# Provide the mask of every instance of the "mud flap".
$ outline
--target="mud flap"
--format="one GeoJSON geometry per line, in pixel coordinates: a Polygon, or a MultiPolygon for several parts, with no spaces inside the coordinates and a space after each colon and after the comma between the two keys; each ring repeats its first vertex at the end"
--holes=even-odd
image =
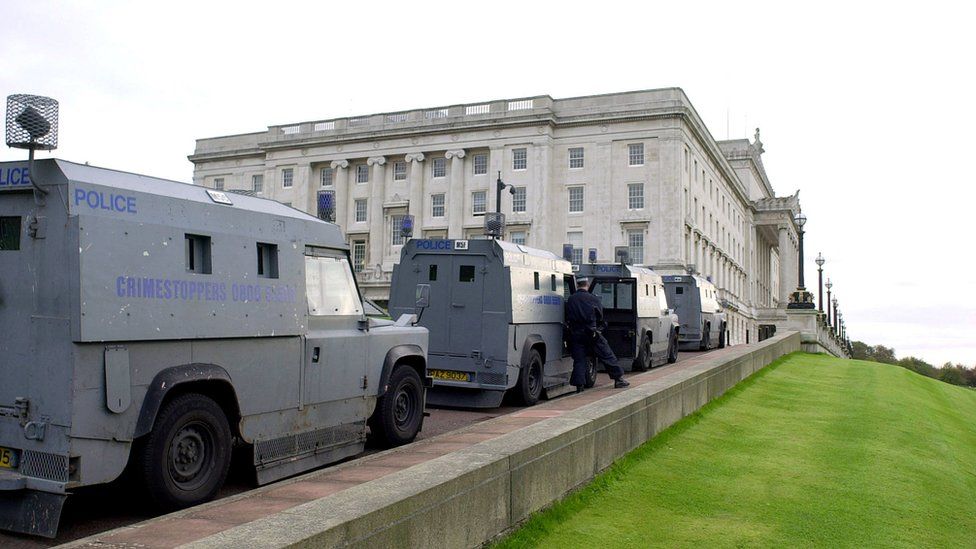
{"type": "Polygon", "coordinates": [[[4,530],[24,534],[54,538],[57,532],[63,505],[67,495],[27,490],[0,492],[0,530],[4,530]]]}

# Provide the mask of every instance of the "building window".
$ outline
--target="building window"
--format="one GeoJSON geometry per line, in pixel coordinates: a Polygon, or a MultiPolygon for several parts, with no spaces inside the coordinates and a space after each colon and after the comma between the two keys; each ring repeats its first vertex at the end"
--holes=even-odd
{"type": "Polygon", "coordinates": [[[644,209],[644,183],[633,183],[628,185],[628,208],[632,210],[644,209]]]}
{"type": "Polygon", "coordinates": [[[213,181],[214,189],[220,191],[224,190],[224,178],[215,178],[213,181]]]}
{"type": "Polygon", "coordinates": [[[437,178],[442,178],[446,176],[446,158],[434,158],[432,164],[432,177],[437,178]]]}
{"type": "Polygon", "coordinates": [[[323,167],[321,171],[321,187],[332,187],[334,184],[334,173],[332,167],[323,167]]]}
{"type": "Polygon", "coordinates": [[[443,218],[445,215],[445,194],[441,193],[437,194],[431,194],[431,216],[437,218],[443,218]]]}
{"type": "Polygon", "coordinates": [[[406,242],[401,230],[403,221],[405,216],[401,214],[390,215],[391,240],[390,238],[391,246],[402,246],[406,242]]]}
{"type": "Polygon", "coordinates": [[[578,169],[584,167],[584,150],[581,146],[577,148],[569,148],[569,169],[578,169]]]}
{"type": "Polygon", "coordinates": [[[355,202],[355,222],[359,223],[363,223],[367,221],[367,199],[356,199],[355,202]]]}
{"type": "Polygon", "coordinates": [[[644,165],[644,143],[628,144],[629,162],[629,166],[640,166],[644,165]]]}
{"type": "Polygon", "coordinates": [[[513,161],[512,170],[523,170],[527,169],[527,149],[523,148],[513,149],[513,161]]]}
{"type": "Polygon", "coordinates": [[[355,273],[362,272],[365,265],[367,246],[365,240],[355,240],[352,247],[353,267],[355,273]]]}
{"type": "Polygon", "coordinates": [[[526,187],[515,187],[513,197],[513,212],[518,213],[522,212],[526,212],[526,187]]]}
{"type": "Polygon", "coordinates": [[[569,195],[569,213],[579,213],[584,211],[584,188],[581,186],[568,187],[569,195]]]}
{"type": "Polygon", "coordinates": [[[406,162],[394,162],[394,181],[402,181],[407,179],[407,167],[406,162]]]}
{"type": "Polygon", "coordinates": [[[257,276],[261,278],[278,278],[278,246],[275,244],[257,243],[257,276]]]}
{"type": "Polygon", "coordinates": [[[286,168],[281,171],[281,179],[283,188],[291,188],[293,184],[293,168],[286,168]]]}
{"type": "Polygon", "coordinates": [[[252,191],[260,195],[263,191],[263,175],[257,174],[259,175],[252,175],[251,179],[252,191]]]}
{"type": "Polygon", "coordinates": [[[486,191],[477,191],[472,193],[472,214],[484,214],[486,211],[486,191]]]}
{"type": "Polygon", "coordinates": [[[627,231],[629,252],[629,256],[635,264],[644,264],[644,233],[642,229],[632,229],[627,231]]]}
{"type": "Polygon", "coordinates": [[[572,245],[572,251],[571,262],[577,265],[582,264],[583,254],[582,244],[583,240],[583,232],[567,232],[567,243],[572,245]]]}
{"type": "Polygon", "coordinates": [[[488,156],[484,154],[479,154],[473,156],[473,165],[474,175],[483,175],[487,174],[488,170],[488,156]]]}
{"type": "Polygon", "coordinates": [[[509,241],[514,244],[522,245],[526,244],[526,231],[511,231],[510,234],[509,241]]]}
{"type": "Polygon", "coordinates": [[[368,183],[369,179],[369,166],[365,164],[361,164],[357,166],[356,175],[356,180],[357,184],[363,184],[368,183]]]}

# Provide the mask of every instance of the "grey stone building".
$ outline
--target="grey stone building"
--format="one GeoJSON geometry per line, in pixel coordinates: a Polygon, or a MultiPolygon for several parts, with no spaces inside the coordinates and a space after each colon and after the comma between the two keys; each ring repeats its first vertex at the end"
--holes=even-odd
{"type": "Polygon", "coordinates": [[[594,247],[600,260],[612,260],[614,246],[628,246],[634,262],[652,266],[664,275],[697,271],[713,278],[729,311],[732,344],[755,339],[757,326],[782,317],[789,294],[796,287],[797,196],[776,197],[761,160],[763,149],[757,130],[754,140],[715,141],[681,88],[672,88],[560,99],[540,96],[270,126],[262,132],[200,139],[192,156],[195,183],[209,187],[250,190],[314,214],[318,191],[333,192],[337,221],[349,240],[361,287],[370,298],[386,299],[391,271],[403,242],[397,229],[404,214],[415,215],[415,235],[430,238],[476,238],[482,234],[484,212],[494,210],[496,177],[515,187],[515,194],[503,193],[501,210],[507,217],[506,239],[559,253],[566,242],[574,245],[579,255],[594,247]]]}

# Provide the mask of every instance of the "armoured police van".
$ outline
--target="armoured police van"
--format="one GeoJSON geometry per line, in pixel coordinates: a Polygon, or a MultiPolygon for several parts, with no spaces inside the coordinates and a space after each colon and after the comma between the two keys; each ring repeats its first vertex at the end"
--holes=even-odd
{"type": "Polygon", "coordinates": [[[677,313],[680,323],[679,342],[681,349],[706,350],[715,347],[724,348],[726,344],[726,335],[727,325],[726,314],[719,303],[715,285],[705,278],[697,275],[664,275],[663,279],[668,303],[677,313]]]}
{"type": "MultiPolygon", "coordinates": [[[[573,364],[563,340],[564,297],[576,289],[571,264],[552,253],[498,240],[437,240],[411,239],[402,247],[400,263],[393,270],[389,311],[395,316],[412,311],[418,289],[430,288],[429,306],[418,322],[430,331],[428,363],[433,385],[428,394],[428,403],[443,406],[476,407],[498,407],[508,390],[523,405],[535,404],[541,396],[552,397],[562,387],[568,388],[573,364]]],[[[596,374],[591,368],[590,381],[596,374]]]]}
{"type": "Polygon", "coordinates": [[[578,265],[577,275],[591,280],[589,291],[601,299],[605,326],[603,334],[613,352],[625,369],[629,363],[633,370],[642,371],[667,363],[677,362],[680,327],[677,315],[669,309],[661,276],[646,267],[621,264],[591,264],[578,265]]]}
{"type": "MultiPolygon", "coordinates": [[[[422,425],[426,376],[427,329],[411,326],[411,316],[385,322],[367,318],[339,227],[273,201],[57,160],[36,162],[37,192],[29,185],[0,186],[0,520],[0,529],[55,536],[63,500],[71,489],[115,480],[129,464],[162,508],[185,507],[212,498],[226,477],[233,444],[251,453],[258,483],[262,484],[362,452],[368,426],[375,438],[392,446],[412,441],[422,425]]],[[[27,163],[0,163],[0,181],[22,180],[27,163]]]]}

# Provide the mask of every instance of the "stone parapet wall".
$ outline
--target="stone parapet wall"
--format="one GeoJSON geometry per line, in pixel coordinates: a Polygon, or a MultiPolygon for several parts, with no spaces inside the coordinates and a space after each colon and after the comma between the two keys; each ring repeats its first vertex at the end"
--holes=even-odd
{"type": "Polygon", "coordinates": [[[509,433],[334,494],[216,534],[189,545],[193,547],[350,547],[478,547],[584,484],[621,457],[778,358],[801,348],[800,332],[783,332],[758,344],[734,347],[712,360],[706,357],[697,364],[509,433]]]}

